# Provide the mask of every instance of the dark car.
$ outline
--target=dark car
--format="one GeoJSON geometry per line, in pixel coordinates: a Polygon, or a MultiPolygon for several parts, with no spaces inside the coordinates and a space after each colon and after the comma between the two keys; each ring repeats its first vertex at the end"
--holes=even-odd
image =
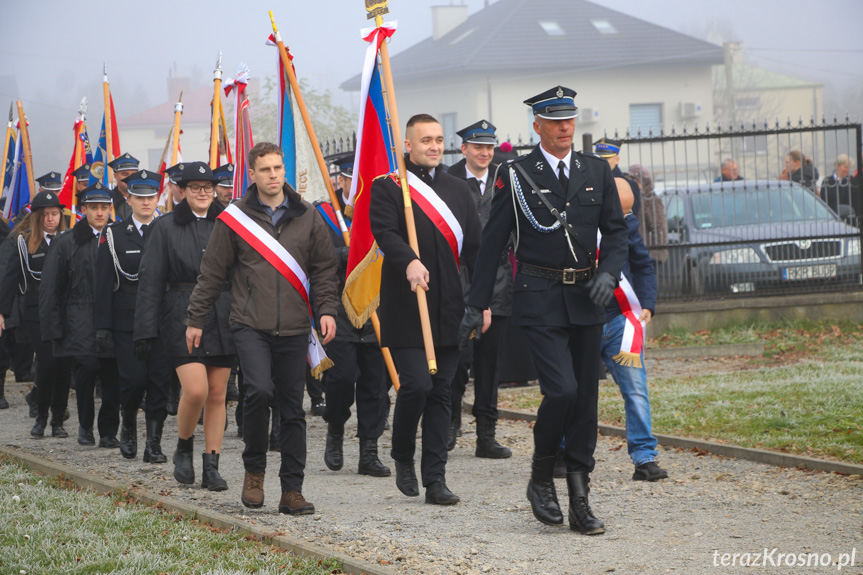
{"type": "Polygon", "coordinates": [[[852,283],[858,286],[861,282],[860,231],[844,222],[815,194],[793,182],[760,180],[702,184],[693,190],[668,190],[664,195],[669,234],[669,259],[658,269],[660,296],[773,292],[817,289],[821,286],[852,283]]]}

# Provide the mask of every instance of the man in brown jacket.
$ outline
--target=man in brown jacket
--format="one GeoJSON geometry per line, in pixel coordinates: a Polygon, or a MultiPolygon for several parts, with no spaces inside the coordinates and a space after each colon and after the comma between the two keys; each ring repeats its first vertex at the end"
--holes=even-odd
{"type": "Polygon", "coordinates": [[[263,505],[268,433],[269,408],[274,391],[281,418],[281,489],[280,512],[295,515],[314,513],[314,506],[301,494],[306,458],[306,424],[302,405],[306,356],[312,327],[306,294],[296,287],[306,278],[305,292],[311,287],[314,292],[323,344],[335,337],[338,300],[337,262],[326,225],[317,211],[285,182],[285,169],[281,149],[273,143],[258,143],[249,152],[249,175],[254,182],[240,201],[230,206],[217,221],[201,265],[201,273],[189,303],[186,339],[190,349],[198,344],[208,311],[228,280],[232,286],[231,330],[246,384],[243,439],[245,444],[243,459],[246,472],[241,500],[249,508],[259,508],[263,505]],[[291,282],[271,262],[279,252],[296,274],[291,282]]]}

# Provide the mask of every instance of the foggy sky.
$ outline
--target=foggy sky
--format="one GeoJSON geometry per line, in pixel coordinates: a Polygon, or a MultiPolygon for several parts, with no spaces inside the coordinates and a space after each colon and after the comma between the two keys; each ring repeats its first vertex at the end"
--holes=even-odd
{"type": "MultiPolygon", "coordinates": [[[[210,84],[217,53],[222,49],[224,76],[232,76],[241,60],[249,65],[253,77],[275,76],[277,51],[263,44],[271,30],[267,10],[272,9],[284,40],[294,54],[297,73],[319,90],[330,89],[338,102],[350,108],[357,98],[339,91],[337,84],[360,72],[365,46],[358,31],[368,25],[362,0],[299,1],[153,0],[142,2],[95,0],[76,2],[37,0],[17,1],[1,0],[0,11],[0,111],[5,119],[10,99],[22,99],[33,131],[35,171],[64,170],[71,150],[71,127],[82,95],[90,100],[89,122],[92,134],[101,118],[101,76],[103,59],[107,64],[121,130],[123,118],[168,100],[166,81],[169,69],[200,84],[210,84]],[[58,141],[63,152],[44,148],[58,141]]],[[[603,0],[605,6],[675,30],[689,33],[706,32],[712,24],[721,29],[730,29],[742,43],[747,63],[825,84],[825,99],[863,89],[863,39],[859,30],[863,15],[863,3],[856,0],[829,0],[813,1],[726,0],[711,2],[684,0],[603,0]]],[[[430,6],[463,2],[459,0],[390,0],[390,19],[398,20],[398,30],[390,45],[392,55],[431,35],[430,6]]],[[[487,0],[463,0],[471,14],[481,9],[487,0]]]]}

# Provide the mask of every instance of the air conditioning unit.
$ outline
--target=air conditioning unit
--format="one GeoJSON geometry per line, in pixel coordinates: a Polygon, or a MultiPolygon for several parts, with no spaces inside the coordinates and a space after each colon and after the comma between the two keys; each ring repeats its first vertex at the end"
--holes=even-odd
{"type": "Polygon", "coordinates": [[[578,116],[579,123],[584,124],[591,124],[597,122],[599,119],[599,110],[595,108],[584,107],[580,108],[579,107],[578,116]]]}
{"type": "Polygon", "coordinates": [[[683,118],[694,118],[700,116],[702,112],[702,107],[700,103],[694,102],[680,102],[680,116],[683,118]]]}

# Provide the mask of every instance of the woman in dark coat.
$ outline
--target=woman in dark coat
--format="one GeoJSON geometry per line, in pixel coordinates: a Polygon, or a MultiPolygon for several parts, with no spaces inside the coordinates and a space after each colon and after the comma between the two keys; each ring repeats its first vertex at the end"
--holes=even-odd
{"type": "Polygon", "coordinates": [[[186,327],[184,323],[190,296],[196,284],[203,255],[220,209],[213,203],[215,178],[210,168],[202,161],[184,163],[176,183],[185,191],[185,199],[177,204],[172,212],[157,219],[141,261],[135,316],[134,336],[136,355],[145,357],[154,338],[160,339],[177,372],[183,391],[177,412],[178,442],[173,458],[175,479],[184,484],[194,483],[193,453],[195,428],[203,407],[205,450],[203,457],[202,486],[214,491],[227,489],[227,484],[217,471],[225,424],[225,399],[227,383],[231,368],[236,363],[235,350],[228,323],[231,299],[229,282],[209,313],[200,347],[188,350],[185,337],[186,327]]]}
{"type": "Polygon", "coordinates": [[[70,381],[68,370],[64,369],[63,362],[54,357],[51,342],[42,342],[39,314],[39,293],[44,263],[54,237],[65,227],[65,220],[62,216],[63,205],[54,191],[42,191],[36,195],[31,204],[31,213],[15,227],[15,252],[10,259],[8,268],[0,281],[0,335],[4,328],[4,318],[11,315],[17,292],[22,296],[17,299],[23,322],[23,327],[34,347],[37,360],[36,387],[35,398],[38,408],[38,414],[30,435],[39,438],[43,437],[48,421],[49,407],[53,415],[51,420],[52,436],[58,438],[69,437],[62,424],[67,405],[70,381]]]}

